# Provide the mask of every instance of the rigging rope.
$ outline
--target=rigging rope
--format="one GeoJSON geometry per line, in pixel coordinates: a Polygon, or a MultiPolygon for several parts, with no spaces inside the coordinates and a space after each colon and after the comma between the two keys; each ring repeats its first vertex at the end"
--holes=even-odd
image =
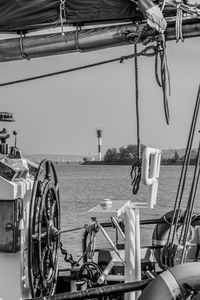
{"type": "Polygon", "coordinates": [[[164,265],[167,261],[167,257],[171,256],[173,250],[175,235],[177,232],[177,230],[180,218],[181,208],[181,204],[184,190],[186,181],[187,171],[189,165],[192,146],[197,119],[200,103],[200,84],[199,87],[196,101],[191,125],[188,139],[185,153],[184,160],[182,168],[178,186],[175,202],[173,211],[174,211],[166,243],[164,250],[164,254],[163,256],[165,260],[164,265]],[[170,243],[170,239],[171,237],[171,241],[170,243]]]}
{"type": "Polygon", "coordinates": [[[141,170],[142,166],[141,155],[140,134],[140,129],[139,110],[139,86],[138,69],[137,50],[137,45],[135,42],[134,47],[134,51],[135,55],[134,59],[135,65],[135,89],[136,113],[136,117],[137,137],[137,149],[136,160],[135,164],[132,165],[131,173],[132,183],[132,191],[134,195],[138,192],[141,179],[141,170]],[[133,175],[134,172],[134,177],[133,175]]]}
{"type": "Polygon", "coordinates": [[[63,230],[59,231],[59,234],[61,234],[75,231],[83,229],[87,229],[88,225],[86,223],[84,226],[70,229],[66,230],[63,230]]]}
{"type": "Polygon", "coordinates": [[[94,251],[93,247],[97,231],[98,231],[98,227],[95,232],[94,230],[92,231],[91,227],[86,224],[84,226],[71,229],[67,230],[62,230],[57,233],[59,234],[66,233],[75,231],[83,229],[85,229],[89,231],[91,233],[93,232],[94,234],[90,236],[90,240],[85,251],[82,255],[78,260],[79,261],[75,261],[72,255],[73,254],[68,253],[68,251],[67,250],[63,248],[63,245],[61,241],[60,243],[60,247],[61,253],[64,257],[64,259],[65,261],[70,263],[72,267],[78,267],[81,260],[88,252],[91,260],[93,255],[94,255],[94,251]]]}
{"type": "Polygon", "coordinates": [[[185,220],[184,225],[182,228],[181,234],[179,240],[179,244],[182,244],[183,246],[181,259],[181,263],[183,263],[185,258],[185,254],[186,250],[189,233],[189,231],[192,219],[192,215],[197,192],[200,174],[200,142],[199,145],[196,160],[195,168],[193,176],[193,179],[190,192],[189,199],[186,210],[184,218],[185,220]]]}
{"type": "MultiPolygon", "coordinates": [[[[1,83],[0,82],[0,87],[12,85],[39,79],[51,77],[52,76],[61,75],[63,74],[72,72],[86,69],[102,65],[119,61],[121,63],[125,61],[126,60],[131,59],[135,57],[135,54],[131,54],[129,55],[123,56],[116,58],[102,61],[95,63],[90,64],[81,66],[79,67],[72,68],[59,71],[40,75],[26,78],[12,81],[1,83]]],[[[156,55],[156,53],[160,51],[155,45],[151,45],[144,48],[144,49],[137,53],[137,56],[143,56],[152,57],[156,55]]]]}

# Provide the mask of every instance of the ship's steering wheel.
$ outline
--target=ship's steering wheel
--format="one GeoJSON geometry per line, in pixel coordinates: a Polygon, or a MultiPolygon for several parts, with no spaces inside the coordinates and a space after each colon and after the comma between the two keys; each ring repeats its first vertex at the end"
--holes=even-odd
{"type": "Polygon", "coordinates": [[[60,227],[60,207],[58,183],[56,172],[52,162],[46,159],[43,159],[40,164],[37,171],[34,182],[33,187],[30,206],[29,223],[28,246],[28,260],[29,280],[31,289],[32,297],[36,297],[48,295],[52,295],[55,291],[58,268],[58,250],[60,243],[59,233],[60,227]]]}

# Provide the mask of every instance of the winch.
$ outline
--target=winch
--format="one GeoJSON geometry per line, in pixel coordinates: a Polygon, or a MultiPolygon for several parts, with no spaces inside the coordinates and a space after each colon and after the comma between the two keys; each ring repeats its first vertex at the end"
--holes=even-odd
{"type": "MultiPolygon", "coordinates": [[[[0,234],[0,299],[5,300],[22,299],[50,295],[54,293],[57,279],[58,265],[59,229],[60,231],[60,209],[58,183],[56,173],[53,165],[51,161],[45,159],[38,165],[23,157],[20,150],[16,145],[16,141],[17,131],[13,132],[15,139],[15,145],[9,148],[7,142],[10,135],[5,128],[0,133],[0,234]]],[[[0,113],[0,121],[14,121],[11,113],[0,113]]]]}

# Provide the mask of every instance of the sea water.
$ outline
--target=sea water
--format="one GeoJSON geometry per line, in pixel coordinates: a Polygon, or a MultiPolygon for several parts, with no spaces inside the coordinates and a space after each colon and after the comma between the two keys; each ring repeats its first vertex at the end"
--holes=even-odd
{"type": "MultiPolygon", "coordinates": [[[[61,226],[62,230],[74,229],[82,227],[86,224],[91,224],[92,220],[88,214],[88,210],[100,203],[103,199],[108,198],[113,201],[118,200],[126,200],[145,201],[149,196],[149,189],[141,183],[139,191],[137,195],[133,195],[130,174],[131,170],[131,166],[101,165],[77,165],[55,164],[59,183],[61,210],[61,226]]],[[[159,218],[166,213],[173,209],[177,191],[177,188],[181,172],[181,166],[161,166],[160,173],[156,206],[152,209],[140,209],[140,220],[146,219],[159,218]]],[[[61,239],[64,248],[77,260],[81,257],[82,251],[82,235],[85,229],[77,229],[77,230],[62,234],[61,239]]],[[[155,225],[143,225],[141,228],[141,245],[151,244],[151,238],[153,229],[155,225]]],[[[189,195],[194,167],[188,167],[187,180],[183,197],[183,210],[186,205],[189,195]]],[[[101,236],[97,240],[97,246],[106,244],[105,238],[101,236]]],[[[197,195],[195,209],[200,212],[199,196],[197,195]]],[[[66,266],[61,256],[59,260],[62,267],[66,266]]],[[[99,221],[111,221],[108,219],[99,219],[99,221]]]]}

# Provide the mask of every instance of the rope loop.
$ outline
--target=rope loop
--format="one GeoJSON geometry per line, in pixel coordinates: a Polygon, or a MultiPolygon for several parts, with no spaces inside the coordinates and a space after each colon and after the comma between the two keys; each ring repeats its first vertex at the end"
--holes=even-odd
{"type": "Polygon", "coordinates": [[[149,45],[151,46],[148,46],[142,50],[139,54],[139,55],[148,56],[146,57],[151,57],[156,56],[156,54],[161,50],[158,50],[157,46],[153,45],[149,45]]]}
{"type": "Polygon", "coordinates": [[[79,29],[81,29],[79,25],[76,26],[75,37],[75,46],[77,51],[79,52],[83,52],[83,49],[80,48],[79,41],[79,29]]]}
{"type": "Polygon", "coordinates": [[[23,39],[22,31],[20,31],[20,37],[19,41],[20,47],[21,56],[26,59],[29,60],[30,60],[29,56],[24,52],[23,39]]]}

